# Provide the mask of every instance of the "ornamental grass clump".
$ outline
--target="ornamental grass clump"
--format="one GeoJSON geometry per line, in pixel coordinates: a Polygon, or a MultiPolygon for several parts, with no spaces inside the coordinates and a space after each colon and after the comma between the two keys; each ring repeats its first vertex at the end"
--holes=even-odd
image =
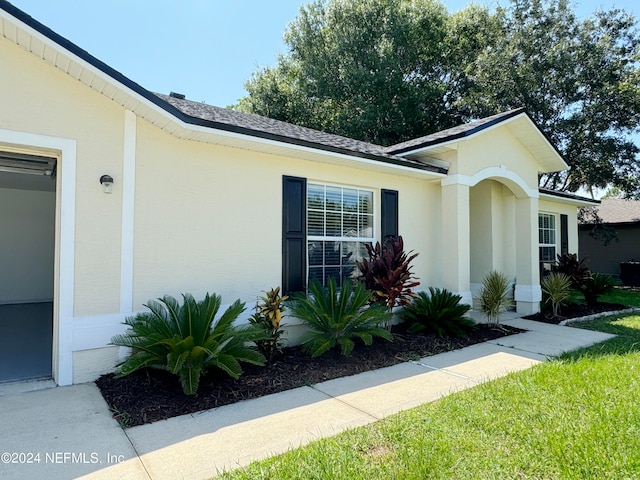
{"type": "Polygon", "coordinates": [[[470,318],[466,316],[471,307],[466,304],[460,304],[462,297],[444,289],[429,287],[429,295],[425,292],[419,292],[410,304],[406,305],[401,312],[401,318],[408,323],[410,331],[415,332],[434,333],[440,336],[452,336],[456,337],[463,336],[471,330],[475,324],[470,318]]]}
{"type": "Polygon", "coordinates": [[[379,337],[392,341],[391,333],[379,325],[387,323],[391,314],[383,305],[375,304],[367,305],[372,293],[366,289],[363,283],[357,283],[354,288],[353,282],[345,280],[339,291],[335,279],[330,277],[326,288],[315,279],[310,282],[308,296],[300,292],[293,295],[288,305],[291,315],[305,322],[310,329],[303,340],[303,348],[314,357],[321,355],[333,348],[340,346],[342,355],[348,355],[354,348],[356,339],[360,339],[367,345],[371,345],[374,337],[379,337]]]}
{"type": "Polygon", "coordinates": [[[571,295],[571,291],[572,281],[570,277],[563,273],[553,272],[540,281],[542,291],[545,296],[545,303],[551,303],[552,309],[553,317],[558,317],[561,306],[565,304],[569,299],[571,295]]]}
{"type": "Polygon", "coordinates": [[[207,294],[204,300],[197,302],[191,294],[183,294],[184,303],[182,305],[173,297],[166,295],[156,301],[151,299],[146,306],[150,311],[127,318],[124,323],[129,326],[129,330],[124,334],[113,336],[110,344],[132,348],[132,355],[120,365],[118,375],[123,376],[143,368],[148,367],[166,370],[178,376],[185,395],[195,395],[199,387],[200,379],[207,369],[217,368],[238,379],[242,372],[240,361],[263,366],[265,359],[251,344],[262,336],[262,332],[251,325],[237,326],[231,325],[245,309],[245,305],[238,300],[231,305],[218,319],[215,318],[221,304],[221,296],[214,294],[207,294]]]}
{"type": "Polygon", "coordinates": [[[483,278],[481,288],[477,297],[480,306],[480,310],[487,316],[488,324],[496,326],[500,323],[500,315],[513,305],[510,296],[510,286],[508,278],[504,273],[497,271],[491,271],[483,278]]]}

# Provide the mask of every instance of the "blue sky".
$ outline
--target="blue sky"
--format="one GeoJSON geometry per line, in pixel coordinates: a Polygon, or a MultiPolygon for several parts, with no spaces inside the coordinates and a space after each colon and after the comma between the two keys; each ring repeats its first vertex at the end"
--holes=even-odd
{"type": "MultiPolygon", "coordinates": [[[[245,94],[243,84],[258,68],[276,64],[278,53],[286,53],[286,47],[282,39],[287,24],[295,18],[301,5],[308,3],[300,0],[154,0],[105,0],[101,2],[82,0],[9,0],[14,5],[147,89],[162,93],[173,91],[186,94],[187,98],[219,106],[228,106],[245,94]]],[[[640,12],[637,0],[584,0],[575,2],[577,14],[584,17],[599,8],[622,8],[638,16],[640,12]]],[[[471,2],[460,0],[445,0],[444,4],[453,12],[471,2]]]]}

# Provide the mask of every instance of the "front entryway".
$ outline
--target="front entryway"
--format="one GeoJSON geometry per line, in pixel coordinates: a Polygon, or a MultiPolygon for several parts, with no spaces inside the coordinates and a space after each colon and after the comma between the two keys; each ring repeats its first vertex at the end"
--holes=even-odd
{"type": "Polygon", "coordinates": [[[56,159],[44,156],[0,151],[0,332],[0,382],[14,381],[52,376],[55,226],[55,189],[56,159]]]}

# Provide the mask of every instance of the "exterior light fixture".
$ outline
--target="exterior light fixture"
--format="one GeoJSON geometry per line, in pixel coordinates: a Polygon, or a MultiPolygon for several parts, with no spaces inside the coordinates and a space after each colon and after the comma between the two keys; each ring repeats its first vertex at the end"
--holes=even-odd
{"type": "Polygon", "coordinates": [[[103,187],[103,191],[108,194],[112,193],[113,178],[109,175],[104,174],[100,178],[100,183],[103,187]]]}

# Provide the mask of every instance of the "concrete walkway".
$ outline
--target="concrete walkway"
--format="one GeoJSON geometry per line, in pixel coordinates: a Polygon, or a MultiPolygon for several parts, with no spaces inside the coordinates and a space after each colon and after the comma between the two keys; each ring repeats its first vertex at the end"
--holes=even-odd
{"type": "Polygon", "coordinates": [[[528,330],[528,332],[399,365],[222,407],[212,410],[122,430],[113,418],[94,383],[19,393],[0,387],[0,478],[9,480],[68,479],[197,480],[211,478],[219,471],[245,465],[254,460],[277,454],[319,438],[334,435],[344,430],[373,422],[391,414],[408,409],[515,371],[523,370],[560,353],[606,340],[612,335],[567,327],[550,325],[515,318],[502,322],[528,330]]]}

